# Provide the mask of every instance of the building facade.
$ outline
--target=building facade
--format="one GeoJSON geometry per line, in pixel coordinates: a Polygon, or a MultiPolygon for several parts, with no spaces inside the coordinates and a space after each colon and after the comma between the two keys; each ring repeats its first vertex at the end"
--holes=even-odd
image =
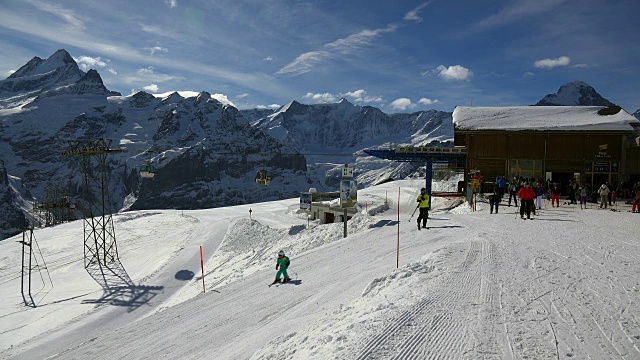
{"type": "Polygon", "coordinates": [[[466,174],[478,169],[487,181],[493,181],[496,176],[539,178],[560,183],[563,188],[573,179],[592,188],[597,187],[606,182],[640,181],[640,149],[637,138],[640,134],[640,121],[620,108],[614,109],[598,106],[566,106],[558,107],[529,106],[525,107],[456,107],[453,114],[455,130],[455,145],[467,147],[466,174]]]}

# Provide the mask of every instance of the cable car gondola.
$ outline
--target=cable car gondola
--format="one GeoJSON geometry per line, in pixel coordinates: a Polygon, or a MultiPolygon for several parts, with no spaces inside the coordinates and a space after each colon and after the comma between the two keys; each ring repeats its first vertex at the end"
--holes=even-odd
{"type": "Polygon", "coordinates": [[[271,176],[268,176],[267,171],[263,169],[261,169],[256,173],[256,177],[255,180],[258,185],[266,186],[270,184],[271,180],[271,176]]]}
{"type": "Polygon", "coordinates": [[[155,175],[155,168],[151,163],[147,163],[145,164],[140,166],[140,170],[139,172],[141,177],[144,178],[153,178],[155,175]]]}

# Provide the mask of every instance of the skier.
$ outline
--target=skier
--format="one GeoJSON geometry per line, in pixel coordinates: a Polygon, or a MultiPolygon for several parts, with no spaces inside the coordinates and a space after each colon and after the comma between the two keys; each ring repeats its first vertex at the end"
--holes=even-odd
{"type": "Polygon", "coordinates": [[[527,219],[530,219],[530,217],[533,205],[533,199],[535,198],[535,194],[533,190],[530,186],[529,183],[525,183],[523,187],[518,191],[518,196],[521,200],[521,204],[520,213],[522,220],[524,218],[525,211],[527,215],[527,219]]]}
{"type": "Polygon", "coordinates": [[[545,192],[544,187],[539,183],[537,183],[537,186],[535,190],[536,196],[536,206],[533,208],[541,209],[542,203],[542,199],[545,192]]]}
{"type": "Polygon", "coordinates": [[[580,199],[580,205],[581,209],[586,209],[587,205],[587,202],[588,190],[585,184],[581,185],[579,189],[580,199]]]}
{"type": "Polygon", "coordinates": [[[494,206],[495,208],[495,213],[498,214],[498,210],[500,201],[501,201],[501,197],[498,193],[494,193],[494,194],[488,196],[490,207],[490,214],[493,214],[494,210],[494,206]]]}
{"type": "Polygon", "coordinates": [[[430,195],[426,193],[426,188],[422,187],[420,195],[417,198],[418,205],[420,213],[417,221],[418,230],[420,230],[421,226],[420,224],[422,219],[422,228],[426,228],[428,216],[430,195]]]}
{"type": "Polygon", "coordinates": [[[561,190],[560,192],[560,188],[555,182],[551,190],[552,200],[551,199],[552,204],[552,208],[554,206],[554,202],[555,202],[557,207],[559,207],[559,201],[561,190]]]}
{"type": "Polygon", "coordinates": [[[510,184],[508,190],[509,188],[509,196],[508,205],[510,208],[511,204],[511,200],[513,197],[515,206],[516,207],[518,206],[517,201],[517,193],[518,189],[516,185],[516,181],[515,176],[514,178],[510,184]]]}
{"type": "Polygon", "coordinates": [[[601,198],[600,208],[604,206],[605,210],[607,208],[607,204],[609,200],[609,195],[610,191],[608,187],[606,182],[602,184],[598,191],[598,195],[599,193],[601,198]]]}
{"type": "Polygon", "coordinates": [[[276,275],[276,279],[274,280],[273,284],[281,282],[280,277],[281,273],[284,277],[282,281],[284,283],[288,282],[291,280],[288,276],[287,271],[286,271],[290,264],[290,260],[289,259],[285,254],[283,250],[280,250],[278,253],[276,268],[278,271],[276,275]]]}

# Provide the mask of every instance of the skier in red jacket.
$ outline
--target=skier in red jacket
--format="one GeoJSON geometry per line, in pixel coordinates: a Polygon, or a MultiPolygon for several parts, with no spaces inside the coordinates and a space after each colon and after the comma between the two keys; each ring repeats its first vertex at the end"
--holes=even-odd
{"type": "Polygon", "coordinates": [[[524,219],[524,215],[526,211],[527,219],[530,219],[530,217],[533,205],[533,200],[536,196],[534,192],[529,183],[525,183],[523,187],[518,191],[518,196],[521,200],[521,204],[520,213],[522,219],[524,219]]]}

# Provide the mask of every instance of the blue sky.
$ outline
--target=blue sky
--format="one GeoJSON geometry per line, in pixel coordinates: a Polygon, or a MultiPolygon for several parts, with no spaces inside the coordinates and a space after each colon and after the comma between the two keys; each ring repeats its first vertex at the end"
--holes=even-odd
{"type": "Polygon", "coordinates": [[[134,1],[4,0],[0,4],[0,78],[4,78],[35,56],[46,58],[61,48],[67,49],[85,71],[94,67],[102,76],[107,87],[126,95],[139,90],[156,93],[178,90],[206,91],[226,99],[240,109],[283,105],[293,100],[305,103],[335,102],[343,97],[356,104],[375,106],[388,113],[433,109],[451,111],[458,105],[493,106],[531,105],[569,81],[582,80],[593,86],[601,95],[632,113],[640,108],[640,20],[640,0],[472,0],[395,1],[255,0],[138,0],[134,1]]]}

